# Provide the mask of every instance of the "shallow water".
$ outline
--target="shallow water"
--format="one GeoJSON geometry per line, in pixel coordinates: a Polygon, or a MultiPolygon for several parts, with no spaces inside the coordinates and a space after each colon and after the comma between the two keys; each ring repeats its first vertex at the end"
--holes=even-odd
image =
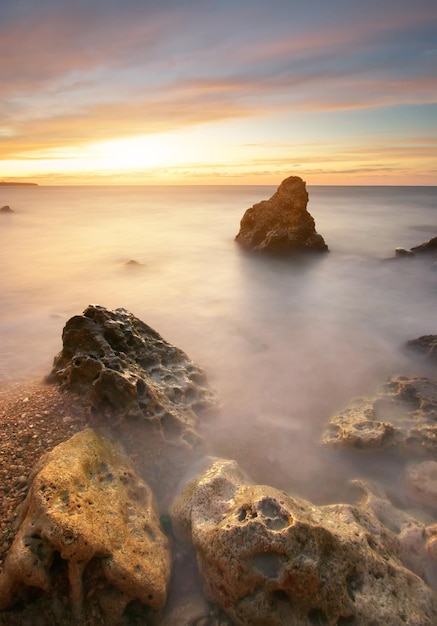
{"type": "Polygon", "coordinates": [[[42,377],[50,370],[53,357],[61,348],[62,328],[68,318],[83,311],[89,303],[128,309],[204,367],[222,399],[222,414],[204,428],[213,452],[237,458],[254,478],[323,502],[337,485],[356,475],[358,465],[321,450],[316,443],[328,418],[355,396],[373,392],[389,375],[406,371],[410,364],[401,349],[406,340],[437,331],[435,315],[437,273],[428,263],[405,260],[383,262],[399,246],[409,248],[437,235],[437,187],[309,187],[309,209],[331,252],[307,262],[262,259],[245,254],[234,241],[244,209],[274,193],[274,187],[247,187],[60,187],[0,188],[0,205],[9,204],[15,213],[0,216],[1,259],[0,358],[0,382],[42,377]],[[131,259],[143,265],[127,265],[131,259]]]}

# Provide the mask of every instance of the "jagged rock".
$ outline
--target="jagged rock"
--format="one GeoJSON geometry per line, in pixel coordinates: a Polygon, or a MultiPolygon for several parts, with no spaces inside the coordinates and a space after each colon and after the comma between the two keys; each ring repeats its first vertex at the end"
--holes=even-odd
{"type": "Polygon", "coordinates": [[[3,213],[12,213],[14,212],[10,207],[9,205],[4,205],[4,206],[0,208],[0,212],[3,213]]]}
{"type": "Polygon", "coordinates": [[[420,577],[404,567],[401,561],[401,547],[395,535],[382,524],[372,512],[350,504],[342,504],[318,507],[304,500],[291,497],[284,492],[268,486],[253,485],[234,461],[212,459],[202,475],[189,483],[174,503],[172,515],[175,534],[194,544],[207,598],[222,607],[235,625],[308,626],[319,624],[335,625],[356,623],[365,626],[384,624],[432,625],[437,622],[437,596],[420,577]]]}
{"type": "Polygon", "coordinates": [[[97,419],[105,418],[110,423],[131,418],[156,427],[161,433],[164,440],[172,443],[193,446],[198,440],[196,429],[198,421],[197,412],[213,406],[216,402],[216,396],[209,386],[204,371],[181,350],[166,342],[157,332],[127,311],[121,308],[111,311],[103,307],[90,305],[82,315],[72,317],[66,324],[63,333],[63,349],[55,359],[48,381],[58,381],[61,385],[87,397],[97,419]]]}
{"type": "Polygon", "coordinates": [[[378,451],[389,449],[401,455],[434,458],[437,454],[437,381],[422,377],[409,378],[401,376],[389,378],[382,391],[372,398],[357,398],[342,412],[332,417],[322,439],[323,443],[332,446],[378,451]]]}
{"type": "Polygon", "coordinates": [[[290,254],[307,251],[323,252],[329,250],[322,236],[316,232],[314,219],[307,210],[308,195],[305,182],[299,177],[291,176],[283,181],[274,195],[268,200],[262,201],[254,205],[246,211],[240,223],[240,230],[235,239],[243,246],[251,250],[276,254],[290,254]]]}
{"type": "MultiPolygon", "coordinates": [[[[37,588],[52,596],[63,586],[58,581],[63,572],[68,579],[71,611],[75,618],[85,624],[87,616],[99,611],[105,624],[118,624],[128,603],[135,599],[159,611],[165,605],[170,573],[170,558],[168,540],[160,528],[158,516],[151,490],[136,474],[122,447],[107,436],[87,428],[55,448],[41,459],[30,478],[31,485],[19,515],[19,528],[13,544],[8,554],[0,581],[0,610],[7,608],[23,597],[27,591],[37,588]],[[62,562],[68,564],[68,573],[60,566],[62,562]]],[[[56,599],[63,605],[64,597],[56,599]]]]}
{"type": "Polygon", "coordinates": [[[423,356],[425,360],[437,363],[437,335],[424,335],[416,339],[411,340],[406,343],[406,348],[415,352],[423,356]]]}

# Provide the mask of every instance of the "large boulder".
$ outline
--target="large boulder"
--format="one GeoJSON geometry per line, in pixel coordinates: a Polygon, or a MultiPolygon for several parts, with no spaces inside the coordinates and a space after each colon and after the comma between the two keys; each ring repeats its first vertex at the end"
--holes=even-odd
{"type": "MultiPolygon", "coordinates": [[[[23,598],[30,597],[37,587],[50,597],[49,607],[65,607],[65,593],[69,586],[69,600],[71,613],[81,623],[118,624],[126,607],[131,601],[138,601],[160,611],[165,605],[171,565],[168,541],[160,526],[158,515],[151,490],[136,474],[128,458],[120,445],[107,436],[92,429],[85,429],[41,458],[30,479],[30,488],[19,515],[19,528],[5,563],[5,567],[0,579],[0,610],[4,610],[23,598]],[[85,621],[97,613],[103,621],[85,621]]],[[[52,620],[46,623],[58,623],[55,615],[52,620]]]]}
{"type": "Polygon", "coordinates": [[[220,605],[236,625],[302,626],[352,624],[367,626],[378,624],[430,625],[437,623],[437,596],[420,577],[404,566],[401,560],[401,546],[397,538],[372,512],[350,504],[342,504],[318,507],[271,487],[252,484],[235,462],[213,458],[202,474],[187,485],[173,505],[172,513],[174,532],[194,546],[207,598],[220,605]]]}
{"type": "Polygon", "coordinates": [[[323,443],[331,446],[378,452],[387,449],[407,458],[414,457],[437,458],[437,381],[423,377],[409,377],[399,376],[390,378],[385,384],[382,390],[373,397],[358,398],[352,401],[346,409],[332,417],[322,438],[323,443]]]}
{"type": "Polygon", "coordinates": [[[240,223],[240,230],[235,239],[245,248],[256,251],[285,255],[310,251],[323,252],[329,250],[322,236],[316,232],[314,219],[307,210],[308,196],[305,183],[300,177],[292,176],[283,181],[274,195],[268,200],[262,201],[254,205],[246,211],[240,223]]]}
{"type": "Polygon", "coordinates": [[[67,322],[63,331],[63,349],[54,360],[53,369],[47,380],[59,382],[62,387],[76,392],[88,399],[93,415],[111,425],[124,420],[139,420],[144,424],[159,430],[164,440],[192,447],[197,441],[196,427],[198,422],[198,412],[211,407],[216,403],[216,397],[209,385],[204,371],[181,350],[165,341],[156,331],[124,309],[120,308],[112,311],[100,306],[91,305],[80,315],[74,316],[67,322]]]}

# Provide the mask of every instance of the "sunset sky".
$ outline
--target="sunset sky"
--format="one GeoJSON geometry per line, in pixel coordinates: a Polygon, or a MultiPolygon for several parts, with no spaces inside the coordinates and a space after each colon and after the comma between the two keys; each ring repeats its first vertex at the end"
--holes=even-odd
{"type": "Polygon", "coordinates": [[[9,181],[29,180],[43,184],[277,184],[290,173],[300,175],[310,184],[437,185],[437,0],[65,0],[0,0],[0,178],[9,181]]]}

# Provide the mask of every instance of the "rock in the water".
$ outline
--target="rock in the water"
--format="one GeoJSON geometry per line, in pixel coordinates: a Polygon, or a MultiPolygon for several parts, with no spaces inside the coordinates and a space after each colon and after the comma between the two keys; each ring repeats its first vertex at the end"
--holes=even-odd
{"type": "Polygon", "coordinates": [[[82,623],[86,623],[86,616],[97,611],[101,612],[105,624],[117,624],[129,602],[136,600],[159,611],[165,605],[171,567],[168,540],[162,531],[151,490],[136,474],[122,447],[107,436],[87,428],[55,448],[41,459],[34,471],[29,492],[21,508],[18,532],[6,560],[5,568],[0,580],[0,610],[4,610],[22,597],[24,592],[38,588],[53,598],[62,586],[58,581],[63,572],[68,578],[71,612],[82,623]]]}
{"type": "Polygon", "coordinates": [[[240,223],[240,230],[236,237],[237,241],[247,249],[262,252],[285,255],[308,251],[323,252],[329,250],[322,236],[316,232],[314,219],[307,210],[308,196],[305,183],[300,177],[292,176],[283,181],[274,195],[268,200],[262,201],[254,205],[246,211],[240,223]]]}
{"type": "Polygon", "coordinates": [[[395,254],[397,257],[401,257],[414,256],[414,253],[410,250],[400,247],[399,247],[395,249],[395,254]]]}
{"type": "Polygon", "coordinates": [[[323,443],[334,446],[377,451],[389,449],[401,455],[434,458],[437,454],[437,381],[422,377],[409,378],[401,376],[389,378],[383,390],[373,398],[357,398],[342,412],[332,417],[322,439],[323,443]]]}
{"type": "Polygon", "coordinates": [[[194,544],[207,598],[222,607],[235,625],[310,626],[317,624],[388,624],[429,625],[437,623],[437,596],[420,577],[404,567],[400,558],[401,548],[396,536],[383,525],[373,513],[352,505],[335,505],[318,507],[271,487],[251,484],[235,462],[213,459],[202,475],[189,483],[174,503],[172,514],[175,532],[194,544]]]}
{"type": "Polygon", "coordinates": [[[73,317],[67,322],[63,331],[63,349],[55,359],[49,379],[57,381],[62,385],[87,397],[95,415],[104,416],[110,421],[114,419],[134,418],[159,429],[166,441],[192,446],[197,440],[195,429],[198,422],[197,412],[213,406],[217,400],[208,383],[204,371],[181,350],[166,342],[157,332],[124,309],[109,310],[100,306],[89,306],[82,315],[73,317]]]}
{"type": "Polygon", "coordinates": [[[423,243],[413,247],[409,250],[399,247],[395,249],[395,258],[409,258],[418,256],[421,257],[430,257],[435,258],[437,255],[437,237],[435,237],[423,243]]]}
{"type": "Polygon", "coordinates": [[[411,250],[414,254],[430,254],[437,255],[437,236],[421,244],[413,247],[411,250]]]}
{"type": "Polygon", "coordinates": [[[437,335],[424,335],[416,339],[408,341],[406,344],[407,349],[411,350],[423,356],[425,360],[437,363],[437,335]]]}
{"type": "Polygon", "coordinates": [[[0,212],[3,213],[12,213],[14,212],[10,207],[9,205],[4,205],[4,206],[0,208],[0,212]]]}

